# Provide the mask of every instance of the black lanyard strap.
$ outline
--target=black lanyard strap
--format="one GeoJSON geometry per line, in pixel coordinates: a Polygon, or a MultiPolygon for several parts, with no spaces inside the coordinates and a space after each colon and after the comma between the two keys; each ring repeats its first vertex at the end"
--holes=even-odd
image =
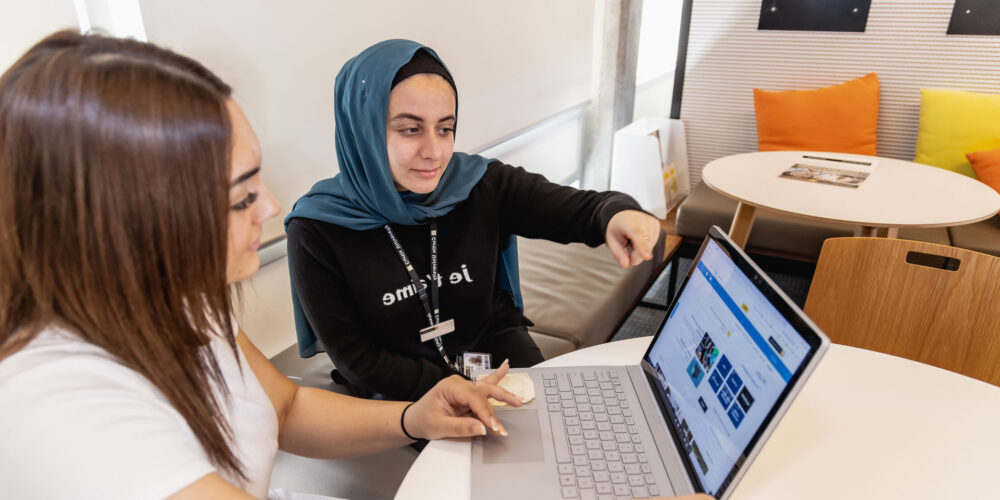
{"type": "MultiPolygon", "coordinates": [[[[429,326],[440,324],[440,316],[438,290],[437,226],[433,221],[430,225],[431,249],[431,266],[430,283],[422,286],[421,281],[405,251],[388,223],[384,227],[401,261],[409,276],[412,285],[416,290],[427,317],[429,326]],[[430,290],[430,300],[427,291],[428,286],[430,290]]],[[[448,366],[453,366],[444,349],[442,337],[438,336],[433,339],[435,345],[448,366]]]]}
{"type": "MultiPolygon", "coordinates": [[[[437,233],[437,228],[436,223],[430,223],[431,261],[431,274],[430,276],[431,282],[430,286],[431,290],[431,303],[433,307],[433,321],[432,325],[440,323],[438,275],[437,233]]],[[[436,338],[440,341],[440,336],[436,338]]]]}

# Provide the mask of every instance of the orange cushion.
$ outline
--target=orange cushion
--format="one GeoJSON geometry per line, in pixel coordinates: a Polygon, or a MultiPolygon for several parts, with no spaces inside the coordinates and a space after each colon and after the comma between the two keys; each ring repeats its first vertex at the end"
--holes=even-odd
{"type": "Polygon", "coordinates": [[[968,153],[966,155],[980,181],[988,185],[1000,194],[1000,148],[985,151],[968,153]]]}
{"type": "Polygon", "coordinates": [[[759,151],[806,150],[876,155],[876,138],[879,101],[879,83],[877,74],[873,73],[838,85],[812,90],[770,91],[753,89],[758,135],[759,151]]]}

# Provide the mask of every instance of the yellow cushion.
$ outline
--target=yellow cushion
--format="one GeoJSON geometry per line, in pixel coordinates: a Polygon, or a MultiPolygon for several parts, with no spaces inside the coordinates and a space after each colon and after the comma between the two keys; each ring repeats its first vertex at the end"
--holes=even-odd
{"type": "Polygon", "coordinates": [[[1000,94],[990,94],[944,89],[922,89],[919,129],[914,161],[954,171],[975,178],[975,173],[965,154],[971,151],[983,151],[1000,147],[1000,94]]]}
{"type": "Polygon", "coordinates": [[[876,155],[877,123],[879,103],[879,83],[877,74],[873,73],[860,78],[829,87],[811,90],[771,91],[753,89],[758,135],[759,151],[806,150],[876,155]]]}
{"type": "Polygon", "coordinates": [[[979,180],[1000,193],[1000,148],[992,150],[968,153],[966,155],[979,180]]]}

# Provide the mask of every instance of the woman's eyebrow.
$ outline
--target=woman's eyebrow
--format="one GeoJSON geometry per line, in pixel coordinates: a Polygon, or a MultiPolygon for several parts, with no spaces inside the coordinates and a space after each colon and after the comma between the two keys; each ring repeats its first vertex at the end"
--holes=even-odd
{"type": "MultiPolygon", "coordinates": [[[[418,116],[408,113],[400,113],[389,120],[393,121],[405,119],[413,120],[418,122],[422,122],[425,120],[418,116]]],[[[456,119],[454,115],[449,115],[440,119],[439,119],[437,123],[443,122],[456,119]]]]}
{"type": "Polygon", "coordinates": [[[255,175],[260,171],[260,167],[258,166],[242,174],[233,181],[231,183],[230,187],[234,187],[243,182],[251,178],[255,175]]]}
{"type": "Polygon", "coordinates": [[[421,122],[425,121],[420,117],[409,113],[400,113],[393,117],[390,121],[393,121],[403,119],[408,119],[421,122]]]}

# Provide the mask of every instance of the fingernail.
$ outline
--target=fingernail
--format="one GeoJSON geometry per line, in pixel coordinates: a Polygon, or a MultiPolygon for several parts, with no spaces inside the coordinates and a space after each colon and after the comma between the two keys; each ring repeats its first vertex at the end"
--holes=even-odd
{"type": "Polygon", "coordinates": [[[491,418],[491,427],[494,432],[498,432],[500,428],[499,423],[495,417],[491,418]]]}
{"type": "Polygon", "coordinates": [[[506,437],[508,436],[508,433],[505,428],[501,428],[499,432],[501,436],[506,437]]]}
{"type": "Polygon", "coordinates": [[[501,366],[509,364],[509,358],[505,358],[505,359],[501,364],[501,366]]]}
{"type": "Polygon", "coordinates": [[[480,435],[485,436],[487,435],[487,431],[485,426],[481,425],[480,426],[480,435]]]}

